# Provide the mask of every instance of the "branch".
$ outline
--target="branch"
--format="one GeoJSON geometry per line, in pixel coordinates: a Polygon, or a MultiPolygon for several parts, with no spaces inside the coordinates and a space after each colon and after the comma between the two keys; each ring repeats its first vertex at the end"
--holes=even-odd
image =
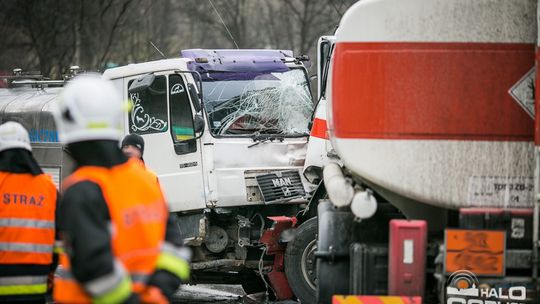
{"type": "Polygon", "coordinates": [[[122,6],[121,10],[114,23],[111,29],[111,33],[108,40],[107,45],[103,54],[99,62],[99,65],[102,66],[110,50],[116,30],[118,27],[123,16],[127,11],[127,9],[132,2],[134,0],[127,0],[122,6]]]}
{"type": "Polygon", "coordinates": [[[289,8],[296,16],[301,16],[301,12],[292,4],[294,2],[291,0],[284,0],[284,2],[289,8]]]}

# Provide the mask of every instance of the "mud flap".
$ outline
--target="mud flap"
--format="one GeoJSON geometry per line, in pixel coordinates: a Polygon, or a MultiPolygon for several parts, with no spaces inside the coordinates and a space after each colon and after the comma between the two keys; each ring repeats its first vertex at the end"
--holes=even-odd
{"type": "Polygon", "coordinates": [[[333,207],[329,201],[320,201],[318,208],[318,217],[319,221],[318,230],[318,248],[315,254],[317,258],[317,277],[319,278],[317,289],[317,303],[331,303],[333,294],[349,294],[349,246],[352,233],[353,223],[353,214],[349,211],[341,211],[333,207]]]}

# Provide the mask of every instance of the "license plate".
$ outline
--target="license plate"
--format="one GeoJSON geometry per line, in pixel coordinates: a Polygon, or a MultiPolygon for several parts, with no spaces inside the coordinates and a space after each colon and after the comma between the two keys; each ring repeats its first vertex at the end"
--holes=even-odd
{"type": "Polygon", "coordinates": [[[505,272],[505,246],[506,235],[505,231],[447,229],[445,232],[445,246],[446,250],[445,263],[445,267],[446,273],[453,273],[460,270],[467,270],[479,276],[504,276],[505,272]]]}
{"type": "Polygon", "coordinates": [[[256,176],[256,179],[264,200],[267,203],[286,200],[301,197],[305,195],[304,188],[299,174],[297,170],[289,170],[285,171],[280,171],[256,176]]]}

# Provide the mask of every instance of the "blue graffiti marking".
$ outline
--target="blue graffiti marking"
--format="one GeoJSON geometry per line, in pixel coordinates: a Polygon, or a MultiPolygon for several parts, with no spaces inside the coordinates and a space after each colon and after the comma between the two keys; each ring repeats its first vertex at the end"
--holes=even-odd
{"type": "Polygon", "coordinates": [[[55,130],[50,130],[44,129],[38,130],[34,129],[30,129],[29,132],[30,141],[34,143],[52,142],[53,143],[59,142],[58,136],[58,132],[55,130]]]}

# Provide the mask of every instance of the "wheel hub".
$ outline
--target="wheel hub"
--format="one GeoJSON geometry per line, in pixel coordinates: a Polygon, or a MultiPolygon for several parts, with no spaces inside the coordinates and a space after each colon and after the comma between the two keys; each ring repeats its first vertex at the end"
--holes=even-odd
{"type": "Polygon", "coordinates": [[[316,290],[317,277],[316,268],[315,252],[317,248],[317,243],[315,238],[307,245],[302,254],[301,267],[303,276],[305,280],[313,290],[316,290]]]}

